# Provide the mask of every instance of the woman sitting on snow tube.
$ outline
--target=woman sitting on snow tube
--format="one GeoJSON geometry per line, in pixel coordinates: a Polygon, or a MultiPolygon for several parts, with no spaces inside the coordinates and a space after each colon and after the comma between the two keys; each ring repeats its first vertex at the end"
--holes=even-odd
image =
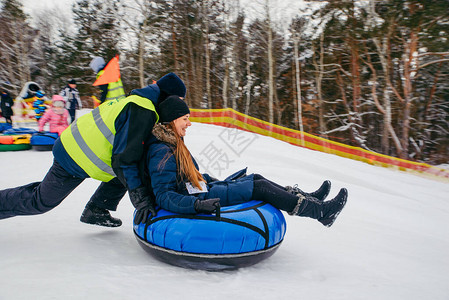
{"type": "MultiPolygon", "coordinates": [[[[329,201],[323,201],[330,191],[330,181],[325,181],[321,187],[315,193],[306,193],[297,188],[283,187],[269,180],[258,174],[236,177],[231,180],[220,181],[198,171],[198,166],[184,143],[183,138],[186,134],[186,130],[191,124],[189,119],[190,111],[186,103],[177,96],[170,96],[159,105],[160,124],[155,125],[147,156],[147,165],[157,205],[165,210],[182,214],[213,213],[217,208],[240,204],[253,200],[259,200],[270,204],[278,209],[288,212],[290,215],[305,216],[316,219],[326,226],[331,226],[346,203],[347,197],[347,189],[341,189],[337,196],[329,201]]],[[[143,200],[141,204],[134,206],[144,208],[136,211],[134,222],[138,224],[142,222],[147,223],[146,212],[148,207],[143,200]]]]}

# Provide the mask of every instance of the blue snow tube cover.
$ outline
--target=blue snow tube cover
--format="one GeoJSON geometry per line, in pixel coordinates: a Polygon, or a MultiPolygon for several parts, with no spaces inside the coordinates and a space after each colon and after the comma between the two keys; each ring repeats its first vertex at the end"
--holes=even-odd
{"type": "Polygon", "coordinates": [[[139,243],[144,249],[158,259],[173,265],[189,268],[213,271],[234,269],[252,265],[272,255],[278,248],[283,240],[286,230],[286,223],[282,212],[267,203],[255,200],[237,205],[224,207],[216,214],[182,215],[159,209],[157,215],[145,224],[134,224],[134,232],[139,243]]]}
{"type": "Polygon", "coordinates": [[[55,142],[58,137],[58,133],[46,132],[40,132],[33,134],[33,135],[30,140],[30,143],[33,149],[39,151],[51,151],[55,142]]]}
{"type": "Polygon", "coordinates": [[[3,131],[3,134],[8,135],[12,135],[29,134],[34,134],[38,132],[37,130],[30,128],[25,128],[22,127],[18,128],[10,128],[3,131]]]}
{"type": "Polygon", "coordinates": [[[12,125],[8,123],[0,123],[0,133],[4,131],[12,128],[12,125]]]}

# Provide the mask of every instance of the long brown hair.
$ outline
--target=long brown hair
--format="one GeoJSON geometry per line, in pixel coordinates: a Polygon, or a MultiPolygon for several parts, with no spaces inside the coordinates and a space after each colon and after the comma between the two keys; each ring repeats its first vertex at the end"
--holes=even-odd
{"type": "Polygon", "coordinates": [[[173,131],[176,138],[176,144],[174,154],[176,160],[178,171],[182,176],[193,184],[197,188],[201,189],[200,185],[200,181],[206,182],[201,174],[197,169],[194,164],[190,153],[185,144],[183,140],[176,130],[174,122],[173,121],[168,125],[173,131]]]}

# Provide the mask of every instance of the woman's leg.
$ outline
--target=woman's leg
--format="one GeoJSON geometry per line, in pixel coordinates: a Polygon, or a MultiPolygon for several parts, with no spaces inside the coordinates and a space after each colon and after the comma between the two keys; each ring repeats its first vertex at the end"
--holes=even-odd
{"type": "Polygon", "coordinates": [[[319,222],[328,227],[332,226],[338,216],[344,207],[347,201],[348,191],[344,188],[342,188],[336,197],[328,201],[324,202],[319,201],[315,198],[308,196],[302,196],[301,194],[298,204],[295,208],[290,214],[295,215],[306,217],[310,217],[318,220],[319,222]]]}
{"type": "Polygon", "coordinates": [[[259,174],[254,174],[254,180],[265,180],[269,182],[273,185],[280,189],[286,190],[284,189],[286,188],[272,181],[267,179],[261,175],[259,174]]]}
{"type": "Polygon", "coordinates": [[[253,199],[266,202],[281,210],[288,212],[289,214],[313,218],[318,220],[319,222],[328,227],[332,226],[335,220],[345,205],[347,200],[347,189],[341,189],[338,195],[334,199],[324,202],[309,195],[295,195],[288,192],[283,188],[259,175],[254,177],[253,199]]]}
{"type": "Polygon", "coordinates": [[[266,179],[262,175],[254,174],[254,185],[252,199],[259,200],[269,203],[275,207],[281,210],[288,212],[292,212],[298,203],[298,196],[292,194],[288,192],[281,186],[273,182],[266,179]]]}
{"type": "Polygon", "coordinates": [[[318,200],[322,201],[326,198],[330,191],[331,186],[331,182],[329,180],[325,180],[322,184],[316,191],[308,193],[303,191],[296,186],[298,185],[292,186],[287,186],[285,187],[278,184],[265,178],[261,175],[257,174],[254,174],[255,178],[259,179],[263,179],[267,180],[280,189],[286,190],[288,192],[292,194],[296,195],[300,194],[304,196],[311,196],[318,199],[318,200]]]}

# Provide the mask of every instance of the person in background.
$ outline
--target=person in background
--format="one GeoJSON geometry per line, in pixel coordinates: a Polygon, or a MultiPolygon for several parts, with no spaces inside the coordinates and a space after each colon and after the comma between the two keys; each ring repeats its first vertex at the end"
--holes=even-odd
{"type": "Polygon", "coordinates": [[[79,91],[76,89],[77,85],[75,79],[69,79],[68,82],[67,86],[62,89],[60,93],[60,94],[64,99],[66,102],[66,107],[70,115],[71,121],[69,122],[73,123],[76,117],[76,110],[78,109],[82,109],[82,103],[79,95],[79,91]]]}
{"type": "Polygon", "coordinates": [[[53,148],[54,161],[52,166],[43,180],[14,188],[0,190],[0,219],[23,215],[32,215],[45,213],[56,207],[79,185],[88,177],[101,181],[101,183],[86,205],[80,219],[81,222],[108,227],[116,227],[122,224],[121,220],[111,216],[110,210],[115,211],[124,194],[128,191],[130,199],[137,211],[135,218],[144,218],[155,214],[151,199],[151,194],[142,181],[143,175],[140,167],[145,151],[144,141],[149,140],[154,124],[160,119],[156,110],[158,103],[171,95],[185,96],[186,88],[183,81],[174,73],[169,73],[159,79],[156,83],[140,89],[133,90],[128,97],[118,100],[111,100],[75,120],[61,135],[55,142],[53,148]]]}
{"type": "Polygon", "coordinates": [[[330,228],[347,202],[347,190],[343,187],[333,199],[325,201],[330,189],[330,181],[325,181],[319,189],[312,193],[306,193],[299,189],[290,186],[284,187],[258,174],[246,175],[246,168],[240,171],[226,181],[220,181],[207,174],[200,173],[196,162],[187,148],[183,139],[190,124],[190,111],[185,101],[176,96],[171,96],[159,105],[160,123],[156,124],[153,130],[153,134],[148,144],[147,165],[149,177],[157,205],[164,209],[177,213],[189,214],[202,213],[212,213],[220,206],[227,206],[239,204],[252,200],[260,200],[268,203],[279,209],[287,212],[291,215],[309,217],[317,220],[325,226],[330,228]]]}
{"type": "MultiPolygon", "coordinates": [[[[123,84],[120,78],[116,82],[112,82],[107,84],[99,85],[101,91],[101,95],[99,100],[101,104],[109,100],[124,98],[126,96],[123,88],[123,84]]],[[[97,80],[104,72],[104,69],[106,65],[105,60],[101,57],[95,57],[91,60],[90,65],[91,69],[95,72],[97,80]]]]}
{"type": "Polygon", "coordinates": [[[38,129],[40,132],[44,130],[45,123],[49,123],[49,131],[56,133],[59,135],[69,126],[68,119],[69,113],[65,106],[65,101],[63,97],[59,95],[54,95],[52,98],[52,107],[46,110],[45,114],[39,120],[38,125],[38,129]]]}
{"type": "Polygon", "coordinates": [[[11,117],[12,117],[14,113],[12,108],[14,104],[14,102],[12,98],[9,93],[5,90],[2,89],[0,92],[1,99],[0,108],[2,116],[5,118],[6,122],[7,123],[12,125],[12,121],[11,117]]]}

